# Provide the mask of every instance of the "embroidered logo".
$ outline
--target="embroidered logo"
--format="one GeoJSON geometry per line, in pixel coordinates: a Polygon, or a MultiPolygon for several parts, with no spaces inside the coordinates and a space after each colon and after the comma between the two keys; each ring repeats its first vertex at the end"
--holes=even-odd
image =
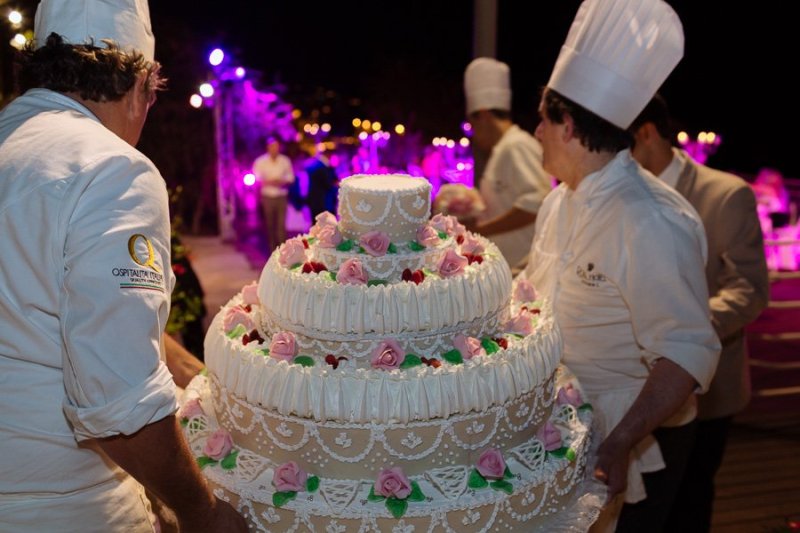
{"type": "Polygon", "coordinates": [[[576,274],[584,285],[592,287],[598,287],[607,280],[606,276],[603,274],[595,271],[595,265],[592,261],[585,265],[587,266],[578,265],[576,268],[576,274]]]}
{"type": "Polygon", "coordinates": [[[164,292],[164,279],[161,268],[156,263],[156,253],[149,239],[144,234],[133,234],[127,242],[128,253],[132,261],[141,268],[114,267],[111,272],[114,277],[120,278],[120,289],[140,289],[164,292]]]}

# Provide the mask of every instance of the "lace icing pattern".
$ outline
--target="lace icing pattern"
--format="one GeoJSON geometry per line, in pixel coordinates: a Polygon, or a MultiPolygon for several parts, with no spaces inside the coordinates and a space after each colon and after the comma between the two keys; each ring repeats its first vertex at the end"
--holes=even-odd
{"type": "MultiPolygon", "coordinates": [[[[582,488],[589,444],[588,428],[591,424],[591,411],[579,412],[572,409],[567,425],[565,443],[575,449],[578,459],[575,463],[549,458],[536,462],[533,468],[516,459],[537,440],[512,449],[507,456],[509,466],[517,476],[512,496],[490,490],[476,491],[465,488],[469,467],[462,465],[428,471],[416,479],[428,497],[426,502],[411,505],[405,516],[399,520],[392,519],[383,506],[369,503],[365,499],[372,481],[322,479],[319,494],[302,494],[279,510],[271,506],[271,466],[267,459],[263,459],[263,471],[254,475],[252,468],[247,468],[244,477],[239,466],[229,473],[212,467],[203,470],[214,486],[214,492],[235,505],[258,531],[372,531],[414,527],[413,531],[433,531],[439,528],[460,533],[465,531],[516,530],[522,522],[537,527],[536,531],[581,531],[585,529],[552,529],[544,518],[561,516],[578,496],[582,499],[592,494],[570,494],[577,488],[582,488]]],[[[194,450],[215,426],[211,415],[204,429],[186,427],[187,435],[194,450]]],[[[600,504],[580,509],[580,524],[590,524],[600,504]]],[[[195,391],[209,386],[196,378],[187,391],[195,391]]],[[[553,411],[555,417],[570,408],[553,411]]],[[[248,456],[245,449],[239,453],[248,456]]]]}

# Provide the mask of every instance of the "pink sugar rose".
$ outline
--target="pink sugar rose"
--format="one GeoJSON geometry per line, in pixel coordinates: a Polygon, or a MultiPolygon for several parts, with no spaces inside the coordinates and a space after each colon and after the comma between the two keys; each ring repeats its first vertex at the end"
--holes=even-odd
{"type": "Polygon", "coordinates": [[[537,431],[537,437],[543,444],[546,451],[551,451],[559,449],[562,447],[562,441],[561,432],[549,421],[537,431]]]}
{"type": "Polygon", "coordinates": [[[191,418],[205,414],[203,409],[198,398],[193,398],[182,405],[180,410],[178,414],[179,419],[187,418],[191,418]]]}
{"type": "Polygon", "coordinates": [[[460,223],[456,220],[453,224],[453,226],[451,232],[452,236],[457,236],[466,235],[467,231],[466,227],[462,224],[460,223]]]}
{"type": "Polygon", "coordinates": [[[317,237],[320,230],[325,227],[331,226],[336,227],[337,225],[337,221],[335,217],[331,212],[325,211],[316,216],[315,219],[316,223],[312,226],[309,233],[313,237],[317,237]]]}
{"type": "Polygon", "coordinates": [[[485,250],[484,246],[478,239],[470,235],[466,235],[460,247],[461,254],[466,254],[477,255],[482,254],[485,250]]]}
{"type": "Polygon", "coordinates": [[[405,354],[396,341],[387,339],[382,341],[379,345],[373,352],[371,360],[371,364],[373,368],[380,368],[386,370],[393,370],[399,368],[405,359],[405,354]]]}
{"type": "Polygon", "coordinates": [[[297,492],[306,490],[306,483],[309,475],[299,467],[296,462],[291,461],[281,465],[274,470],[272,483],[278,492],[291,491],[297,492]]]}
{"type": "Polygon", "coordinates": [[[317,232],[318,246],[322,248],[334,248],[342,242],[343,238],[337,226],[333,225],[325,225],[317,232]]]}
{"type": "Polygon", "coordinates": [[[303,264],[306,260],[305,248],[301,239],[297,238],[287,240],[280,248],[279,257],[279,264],[287,268],[299,263],[303,264]]]}
{"type": "Polygon", "coordinates": [[[532,333],[534,328],[533,325],[533,320],[535,316],[526,309],[520,309],[518,313],[510,318],[508,321],[503,324],[503,330],[508,333],[515,333],[521,335],[526,336],[532,333]]]}
{"type": "Polygon", "coordinates": [[[384,469],[379,473],[374,486],[374,492],[387,498],[393,497],[401,500],[407,498],[410,494],[412,490],[411,483],[400,467],[393,467],[388,469],[384,469]]]}
{"type": "Polygon", "coordinates": [[[439,232],[443,232],[448,234],[448,235],[452,234],[453,226],[457,221],[455,217],[439,214],[435,214],[431,219],[429,223],[433,228],[439,232]]]}
{"type": "Polygon", "coordinates": [[[229,454],[233,447],[233,442],[230,433],[224,429],[220,428],[210,435],[207,439],[203,449],[203,454],[215,460],[221,460],[229,454]]]}
{"type": "Polygon", "coordinates": [[[518,302],[532,302],[538,300],[538,295],[536,289],[530,281],[526,279],[520,279],[517,283],[514,292],[514,300],[518,302]]]}
{"type": "Polygon", "coordinates": [[[365,285],[368,280],[367,276],[363,268],[361,261],[355,258],[351,258],[342,263],[337,274],[336,279],[339,283],[353,285],[365,285]]]}
{"type": "Polygon", "coordinates": [[[298,352],[296,341],[294,334],[290,332],[279,332],[273,336],[269,348],[271,357],[283,361],[291,362],[298,352]]]}
{"type": "Polygon", "coordinates": [[[480,456],[476,464],[476,467],[478,471],[484,478],[494,480],[503,479],[506,467],[506,464],[500,450],[496,448],[491,448],[484,451],[480,456]]]}
{"type": "Polygon", "coordinates": [[[557,405],[571,405],[575,407],[579,407],[584,403],[580,391],[570,383],[564,387],[560,388],[557,394],[557,405]]]}
{"type": "Polygon", "coordinates": [[[473,337],[469,337],[462,334],[459,334],[454,337],[453,341],[454,347],[461,353],[463,360],[469,360],[476,356],[486,356],[486,350],[483,348],[479,339],[473,337]]]}
{"type": "Polygon", "coordinates": [[[328,211],[324,211],[316,216],[315,219],[316,223],[321,226],[332,225],[337,225],[337,221],[336,217],[332,213],[328,211]]]}
{"type": "Polygon", "coordinates": [[[258,285],[255,281],[250,284],[243,287],[242,292],[242,297],[244,305],[256,305],[260,304],[260,300],[258,294],[258,285]]]}
{"type": "Polygon", "coordinates": [[[444,278],[447,278],[462,274],[465,268],[468,264],[468,259],[460,255],[451,249],[446,251],[440,259],[437,267],[439,275],[444,278]]]}
{"type": "Polygon", "coordinates": [[[421,246],[429,247],[437,245],[440,241],[437,231],[430,224],[426,224],[417,228],[416,236],[416,240],[421,246]]]}
{"type": "Polygon", "coordinates": [[[374,257],[380,257],[385,255],[390,244],[389,236],[384,233],[379,231],[370,231],[360,236],[359,243],[368,254],[374,257]]]}
{"type": "Polygon", "coordinates": [[[255,323],[248,312],[240,306],[234,306],[227,309],[223,318],[223,327],[224,331],[229,332],[235,328],[238,324],[242,324],[247,331],[250,331],[255,328],[255,323]]]}

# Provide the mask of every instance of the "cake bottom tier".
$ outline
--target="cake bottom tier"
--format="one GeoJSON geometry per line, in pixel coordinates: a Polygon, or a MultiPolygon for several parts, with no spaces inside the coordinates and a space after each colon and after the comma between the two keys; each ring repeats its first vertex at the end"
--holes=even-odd
{"type": "MultiPolygon", "coordinates": [[[[474,477],[477,472],[474,464],[459,464],[429,469],[409,477],[425,497],[408,503],[399,517],[384,501],[376,501],[373,487],[376,477],[351,476],[352,478],[326,477],[324,468],[319,470],[318,483],[314,490],[298,492],[289,499],[276,499],[276,490],[272,483],[277,460],[239,445],[234,438],[235,462],[223,466],[225,461],[208,465],[203,470],[218,497],[229,502],[246,517],[252,531],[278,532],[307,531],[334,533],[381,531],[396,533],[434,532],[553,531],[551,522],[562,519],[584,483],[586,463],[590,444],[591,410],[565,405],[554,407],[549,420],[561,431],[563,445],[562,449],[547,452],[538,437],[504,448],[503,453],[509,474],[502,485],[490,483],[481,487],[475,487],[474,477]]],[[[195,455],[201,456],[208,437],[219,427],[215,415],[198,415],[184,421],[186,434],[195,455]]],[[[190,384],[184,399],[199,398],[206,411],[212,413],[212,388],[207,377],[198,377],[190,384]]]]}

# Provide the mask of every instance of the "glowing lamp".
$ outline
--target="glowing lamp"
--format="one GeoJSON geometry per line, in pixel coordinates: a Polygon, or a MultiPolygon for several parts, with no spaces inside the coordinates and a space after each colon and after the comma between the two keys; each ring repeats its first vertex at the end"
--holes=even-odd
{"type": "Polygon", "coordinates": [[[689,140],[689,135],[684,131],[682,131],[678,133],[677,137],[678,143],[682,145],[686,144],[689,140]]]}
{"type": "Polygon", "coordinates": [[[200,93],[203,97],[208,98],[212,97],[214,94],[214,87],[209,83],[204,83],[200,85],[199,90],[200,93]]]}
{"type": "Polygon", "coordinates": [[[395,131],[398,135],[402,135],[405,133],[405,129],[404,125],[400,124],[399,124],[395,126],[395,131]]]}
{"type": "Polygon", "coordinates": [[[372,124],[372,129],[375,131],[380,131],[382,128],[382,124],[378,121],[374,121],[372,124]]]}
{"type": "Polygon", "coordinates": [[[328,123],[323,123],[321,126],[321,130],[326,133],[330,132],[331,128],[331,125],[328,123]]]}
{"type": "Polygon", "coordinates": [[[198,94],[194,94],[190,96],[189,102],[192,107],[196,108],[196,109],[201,107],[203,103],[203,97],[198,94]]]}
{"type": "Polygon", "coordinates": [[[446,147],[450,149],[454,148],[455,144],[455,141],[451,139],[449,140],[447,140],[446,147]]]}
{"type": "Polygon", "coordinates": [[[459,144],[463,147],[468,147],[470,143],[469,139],[465,137],[462,137],[459,142],[459,144]]]}
{"type": "Polygon", "coordinates": [[[246,73],[245,69],[242,67],[237,67],[235,70],[235,76],[240,79],[244,77],[246,73]]]}
{"type": "Polygon", "coordinates": [[[358,136],[361,141],[363,141],[367,140],[368,136],[368,134],[367,133],[362,131],[358,136]]]}
{"type": "Polygon", "coordinates": [[[8,18],[9,22],[14,25],[19,25],[22,21],[22,16],[20,12],[15,10],[13,10],[9,13],[8,18]]]}
{"type": "Polygon", "coordinates": [[[352,121],[352,123],[353,127],[357,128],[361,126],[362,122],[360,118],[354,118],[352,121]]]}
{"type": "Polygon", "coordinates": [[[219,66],[223,62],[224,58],[224,52],[220,49],[216,47],[209,55],[208,62],[213,66],[219,66]]]}
{"type": "Polygon", "coordinates": [[[256,178],[254,174],[252,173],[248,173],[244,175],[243,180],[244,185],[248,186],[249,187],[255,184],[256,178]]]}

